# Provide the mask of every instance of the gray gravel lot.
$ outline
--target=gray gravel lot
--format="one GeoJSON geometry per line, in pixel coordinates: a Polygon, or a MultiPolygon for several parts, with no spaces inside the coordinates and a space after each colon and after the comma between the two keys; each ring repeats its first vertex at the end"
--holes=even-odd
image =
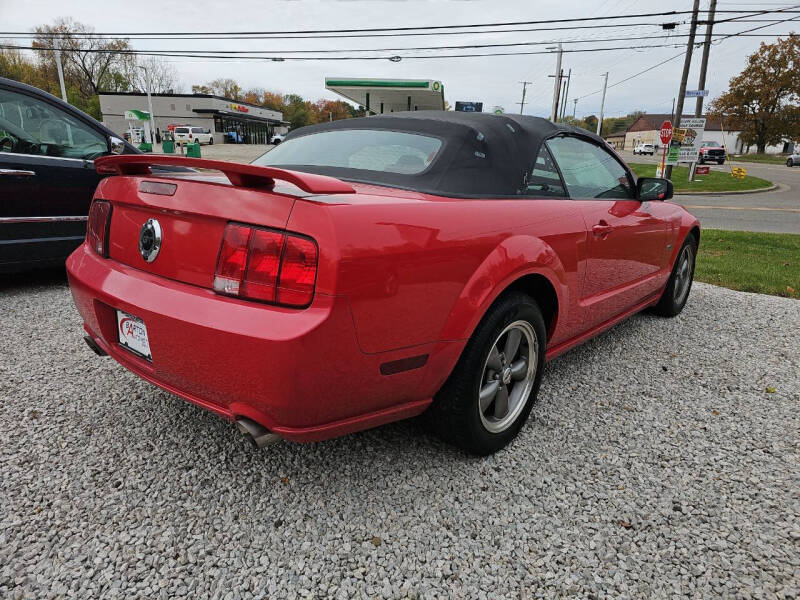
{"type": "Polygon", "coordinates": [[[640,315],[550,364],[532,420],[509,448],[488,459],[469,458],[425,435],[414,422],[401,423],[311,446],[285,443],[256,452],[233,426],[142,381],[108,359],[98,358],[83,345],[81,324],[62,278],[44,276],[0,283],[0,320],[6,344],[0,362],[0,598],[295,598],[299,597],[610,598],[795,598],[800,571],[800,419],[800,302],[695,284],[685,313],[672,320],[640,315]]]}

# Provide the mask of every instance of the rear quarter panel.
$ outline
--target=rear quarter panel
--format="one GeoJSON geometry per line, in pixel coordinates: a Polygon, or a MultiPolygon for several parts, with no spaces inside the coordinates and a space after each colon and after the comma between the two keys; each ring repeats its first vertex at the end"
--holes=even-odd
{"type": "Polygon", "coordinates": [[[314,235],[320,246],[319,292],[346,295],[349,301],[360,347],[366,353],[377,353],[435,342],[467,339],[490,304],[515,279],[534,272],[548,277],[559,296],[559,318],[551,341],[567,338],[584,319],[577,302],[585,263],[586,233],[582,215],[568,200],[513,200],[432,199],[414,194],[408,198],[374,196],[361,204],[357,198],[341,204],[326,204],[326,211],[319,211],[319,203],[310,199],[297,201],[287,227],[314,235]]]}

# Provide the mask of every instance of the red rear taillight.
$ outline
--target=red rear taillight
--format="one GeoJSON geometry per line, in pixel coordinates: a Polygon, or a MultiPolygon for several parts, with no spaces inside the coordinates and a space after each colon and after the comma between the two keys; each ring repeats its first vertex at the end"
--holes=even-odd
{"type": "Polygon", "coordinates": [[[317,249],[315,243],[309,239],[287,234],[281,264],[277,298],[278,304],[296,305],[300,306],[310,304],[313,297],[317,266],[317,249]]]}
{"type": "Polygon", "coordinates": [[[226,228],[219,256],[213,284],[214,290],[226,294],[239,295],[242,280],[247,260],[247,253],[251,232],[251,228],[239,225],[229,224],[226,228]]]}
{"type": "Polygon", "coordinates": [[[109,228],[111,212],[111,205],[108,201],[100,200],[94,200],[91,206],[88,217],[86,235],[86,243],[100,256],[107,257],[109,228]]]}
{"type": "Polygon", "coordinates": [[[281,254],[286,236],[279,232],[260,229],[253,229],[249,249],[249,257],[241,295],[253,299],[269,302],[275,302],[277,283],[281,261],[281,254]]]}
{"type": "Polygon", "coordinates": [[[308,306],[313,298],[318,260],[317,246],[313,240],[297,234],[230,223],[226,228],[218,260],[213,286],[216,292],[239,297],[295,307],[308,306]]]}

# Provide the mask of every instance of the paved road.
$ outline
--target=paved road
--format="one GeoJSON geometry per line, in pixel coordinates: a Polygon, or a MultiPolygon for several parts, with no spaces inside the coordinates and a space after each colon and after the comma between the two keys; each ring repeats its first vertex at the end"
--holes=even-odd
{"type": "MultiPolygon", "coordinates": [[[[748,174],[767,179],[778,185],[779,189],[769,192],[735,195],[676,195],[675,200],[686,207],[699,218],[703,227],[720,229],[784,233],[800,233],[800,167],[789,168],[785,166],[753,163],[739,163],[746,167],[748,174]]],[[[623,158],[629,162],[656,162],[655,157],[643,156],[634,156],[628,152],[623,152],[623,158]]],[[[711,165],[712,170],[727,170],[727,166],[711,165]]]]}

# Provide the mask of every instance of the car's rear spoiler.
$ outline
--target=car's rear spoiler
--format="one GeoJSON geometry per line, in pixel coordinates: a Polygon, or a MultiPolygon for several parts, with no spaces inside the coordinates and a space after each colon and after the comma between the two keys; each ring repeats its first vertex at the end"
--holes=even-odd
{"type": "Polygon", "coordinates": [[[268,167],[217,160],[164,155],[139,154],[104,156],[93,161],[99,174],[130,175],[151,175],[150,166],[167,165],[215,170],[223,172],[234,186],[273,189],[276,179],[288,182],[310,194],[347,194],[356,192],[350,184],[332,177],[268,167]]]}

